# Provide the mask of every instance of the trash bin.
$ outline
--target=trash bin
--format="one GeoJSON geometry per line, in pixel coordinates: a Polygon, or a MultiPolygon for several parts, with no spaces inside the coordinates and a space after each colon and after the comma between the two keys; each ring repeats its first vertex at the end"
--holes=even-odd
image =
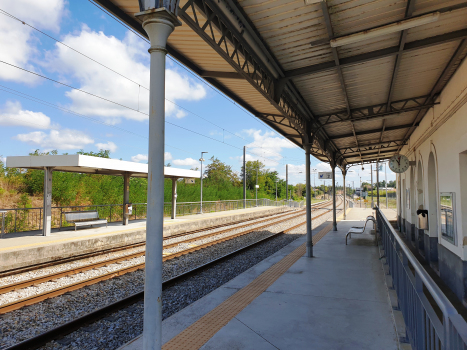
{"type": "Polygon", "coordinates": [[[418,211],[417,209],[418,223],[418,227],[419,229],[428,230],[428,210],[420,209],[418,211]]]}

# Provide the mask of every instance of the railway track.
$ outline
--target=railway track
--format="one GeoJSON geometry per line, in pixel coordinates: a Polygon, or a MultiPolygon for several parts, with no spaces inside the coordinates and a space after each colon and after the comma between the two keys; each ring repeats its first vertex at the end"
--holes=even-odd
{"type": "MultiPolygon", "coordinates": [[[[0,305],[0,314],[2,314],[52,298],[81,288],[131,272],[144,268],[144,262],[124,268],[81,281],[48,291],[11,302],[6,304],[0,305]]],[[[51,281],[55,281],[61,278],[71,276],[83,272],[118,263],[140,257],[145,255],[145,251],[142,250],[137,252],[87,265],[58,272],[23,281],[18,282],[0,287],[0,295],[5,293],[51,281]]],[[[266,228],[304,215],[304,211],[299,211],[299,213],[293,212],[271,218],[261,220],[254,223],[254,225],[264,222],[269,222],[260,226],[256,226],[250,229],[244,231],[202,244],[192,246],[188,248],[172,253],[164,253],[163,261],[166,261],[229,240],[257,231],[262,230],[266,228]]],[[[176,247],[182,244],[186,244],[213,237],[223,234],[229,231],[240,229],[252,225],[251,223],[210,233],[205,235],[190,238],[180,241],[164,245],[164,250],[176,247]]],[[[318,210],[323,210],[328,203],[321,203],[313,209],[318,210]]],[[[324,209],[329,211],[332,209],[324,209]]]]}
{"type": "MultiPolygon", "coordinates": [[[[36,264],[21,268],[13,269],[0,272],[0,278],[2,278],[35,270],[72,262],[110,253],[121,251],[144,246],[144,242],[136,243],[119,247],[102,250],[90,253],[82,254],[67,258],[57,260],[50,262],[36,264]]],[[[204,231],[216,229],[239,224],[256,220],[265,218],[278,217],[292,214],[290,212],[271,215],[266,215],[254,218],[233,222],[226,224],[217,225],[195,230],[166,237],[163,240],[167,240],[201,232],[204,231]]],[[[330,201],[316,203],[313,207],[325,204],[330,201]]]]}
{"type": "MultiPolygon", "coordinates": [[[[19,350],[36,349],[44,345],[53,340],[61,338],[85,326],[97,321],[102,318],[143,300],[144,298],[144,290],[87,314],[41,334],[5,349],[6,350],[19,350]]],[[[225,260],[233,257],[247,250],[257,246],[278,236],[291,231],[306,224],[306,219],[305,221],[248,245],[224,255],[205,264],[197,267],[163,282],[163,290],[168,288],[179,282],[205,270],[225,260]]],[[[331,209],[327,209],[326,211],[313,217],[316,219],[328,213],[331,209]]],[[[342,205],[342,199],[336,206],[342,205]]]]}

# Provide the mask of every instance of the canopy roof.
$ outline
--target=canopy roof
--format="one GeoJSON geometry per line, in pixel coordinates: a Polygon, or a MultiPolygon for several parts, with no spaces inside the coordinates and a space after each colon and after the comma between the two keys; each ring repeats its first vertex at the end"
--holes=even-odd
{"type": "MultiPolygon", "coordinates": [[[[436,99],[467,53],[467,1],[454,0],[235,0],[181,0],[178,16],[183,23],[169,38],[168,53],[297,145],[312,144],[312,154],[320,160],[333,160],[343,169],[354,163],[364,163],[389,158],[400,150],[436,99]],[[391,31],[386,28],[408,28],[398,21],[407,20],[411,21],[423,16],[432,22],[402,30],[391,31]],[[332,45],[354,33],[357,42],[332,45]],[[373,29],[384,34],[371,38],[365,32],[373,29]]],[[[139,12],[138,0],[93,0],[144,37],[148,37],[134,14],[139,12]]]]}
{"type": "MultiPolygon", "coordinates": [[[[17,168],[40,169],[47,167],[53,167],[55,171],[72,172],[94,174],[117,175],[129,174],[134,177],[148,177],[148,164],[143,164],[113,159],[104,158],[82,155],[49,155],[47,156],[13,156],[7,157],[6,163],[7,167],[17,168]]],[[[164,167],[164,176],[167,178],[199,178],[201,174],[197,171],[169,167],[164,167]]]]}

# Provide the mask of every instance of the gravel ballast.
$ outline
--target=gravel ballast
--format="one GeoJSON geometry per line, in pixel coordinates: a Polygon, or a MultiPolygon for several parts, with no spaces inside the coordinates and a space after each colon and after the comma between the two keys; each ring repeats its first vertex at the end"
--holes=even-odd
{"type": "MultiPolygon", "coordinates": [[[[141,291],[144,286],[144,269],[112,279],[30,306],[0,316],[0,337],[4,345],[11,345],[33,336],[102,307],[107,304],[141,291]]],[[[166,318],[207,294],[285,246],[303,234],[305,225],[292,232],[276,237],[188,279],[165,290],[163,296],[163,318],[166,318]]],[[[64,339],[50,343],[42,349],[115,349],[138,335],[142,332],[142,319],[143,307],[142,302],[134,305],[69,335],[64,339]]],[[[270,226],[263,230],[227,241],[165,262],[163,272],[163,279],[165,280],[258,240],[304,221],[304,216],[270,226]]],[[[326,214],[312,223],[316,227],[330,217],[331,213],[326,214]]],[[[144,257],[133,259],[127,263],[144,262],[144,257]]],[[[202,239],[192,243],[201,244],[205,243],[202,239]]],[[[125,264],[115,264],[122,268],[125,264]]],[[[318,210],[315,215],[323,212],[318,210]]],[[[58,282],[47,282],[52,284],[58,282]]],[[[237,231],[248,229],[244,228],[237,231]]]]}

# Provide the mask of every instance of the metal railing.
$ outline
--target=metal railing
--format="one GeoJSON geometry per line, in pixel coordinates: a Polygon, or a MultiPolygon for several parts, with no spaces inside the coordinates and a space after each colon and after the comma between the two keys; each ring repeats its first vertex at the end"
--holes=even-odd
{"type": "Polygon", "coordinates": [[[467,324],[440,289],[428,274],[396,232],[380,209],[376,208],[378,230],[382,240],[384,252],[398,300],[399,307],[403,315],[406,326],[407,337],[413,349],[419,350],[432,349],[467,349],[467,324]]]}
{"type": "MultiPolygon", "coordinates": [[[[42,230],[42,225],[43,207],[36,207],[34,208],[14,208],[0,209],[6,211],[4,228],[6,233],[42,230]]],[[[69,211],[86,211],[93,210],[98,212],[100,218],[106,219],[110,222],[123,221],[123,204],[108,204],[106,205],[68,206],[52,207],[52,216],[51,220],[52,228],[59,228],[71,226],[64,219],[63,213],[69,211]]],[[[266,206],[287,206],[295,208],[299,208],[304,205],[302,202],[284,201],[275,201],[263,198],[258,200],[252,199],[246,200],[246,207],[243,200],[203,201],[203,213],[208,213],[266,206]]],[[[191,215],[200,213],[200,202],[179,202],[176,207],[176,216],[180,216],[191,215]]],[[[147,207],[147,203],[133,203],[133,210],[128,220],[135,220],[146,219],[147,207]]],[[[172,203],[167,201],[164,205],[164,217],[170,217],[172,213],[172,203]]]]}

